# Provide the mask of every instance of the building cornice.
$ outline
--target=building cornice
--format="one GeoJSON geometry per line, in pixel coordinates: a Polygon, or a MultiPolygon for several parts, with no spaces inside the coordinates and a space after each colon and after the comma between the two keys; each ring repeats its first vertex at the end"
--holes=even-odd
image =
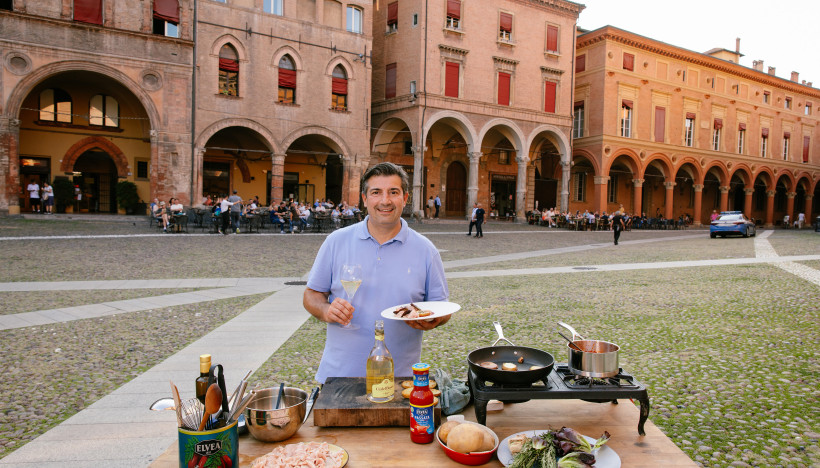
{"type": "Polygon", "coordinates": [[[439,49],[444,52],[448,52],[453,54],[462,55],[467,55],[469,52],[469,50],[462,49],[452,46],[445,44],[439,44],[439,49]]]}
{"type": "Polygon", "coordinates": [[[578,36],[576,50],[591,46],[600,42],[610,41],[619,43],[651,53],[700,66],[766,85],[798,93],[820,98],[820,89],[814,88],[730,62],[661,42],[610,26],[606,26],[578,36]]]}
{"type": "Polygon", "coordinates": [[[576,18],[580,15],[581,11],[585,9],[585,5],[565,0],[512,0],[516,3],[532,6],[536,6],[540,8],[547,9],[570,15],[576,18]]]}

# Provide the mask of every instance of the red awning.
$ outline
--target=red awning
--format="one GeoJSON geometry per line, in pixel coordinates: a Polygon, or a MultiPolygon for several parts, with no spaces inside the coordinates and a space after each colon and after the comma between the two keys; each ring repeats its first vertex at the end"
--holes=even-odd
{"type": "Polygon", "coordinates": [[[716,130],[722,129],[723,124],[722,119],[720,119],[716,118],[715,120],[714,118],[714,129],[718,129],[716,130]]]}
{"type": "Polygon", "coordinates": [[[739,130],[745,131],[746,129],[746,124],[744,123],[739,123],[739,130]]]}
{"type": "Polygon", "coordinates": [[[769,135],[769,129],[767,128],[762,128],[761,133],[762,136],[764,137],[768,137],[769,135]]]}
{"type": "Polygon", "coordinates": [[[398,2],[393,2],[388,5],[388,10],[387,25],[397,24],[398,20],[398,2]]]}
{"type": "Polygon", "coordinates": [[[686,115],[686,119],[696,119],[696,115],[695,113],[687,112],[686,115]]]}
{"type": "Polygon", "coordinates": [[[627,109],[632,109],[633,107],[633,101],[624,99],[623,101],[622,99],[622,107],[629,108],[627,109]]]}
{"type": "Polygon", "coordinates": [[[500,13],[500,30],[506,32],[511,33],[512,29],[512,23],[513,19],[511,14],[506,13],[500,13]]]}
{"type": "Polygon", "coordinates": [[[239,71],[239,65],[237,60],[224,58],[219,58],[219,69],[224,71],[237,72],[239,71]]]}
{"type": "Polygon", "coordinates": [[[784,132],[783,135],[784,138],[790,138],[790,132],[784,132]]]}
{"type": "Polygon", "coordinates": [[[179,5],[178,0],[154,0],[153,9],[153,18],[163,20],[175,24],[179,24],[179,5]]]}
{"type": "Polygon", "coordinates": [[[278,75],[279,83],[279,87],[286,88],[296,88],[296,71],[287,69],[279,68],[278,75]]]}
{"type": "Polygon", "coordinates": [[[347,95],[348,79],[343,78],[332,77],[332,93],[339,95],[347,95]]]}
{"type": "Polygon", "coordinates": [[[461,4],[461,0],[447,0],[447,16],[454,19],[460,19],[461,4]]]}
{"type": "Polygon", "coordinates": [[[74,0],[74,20],[94,24],[102,25],[103,21],[102,4],[102,0],[74,0]]]}

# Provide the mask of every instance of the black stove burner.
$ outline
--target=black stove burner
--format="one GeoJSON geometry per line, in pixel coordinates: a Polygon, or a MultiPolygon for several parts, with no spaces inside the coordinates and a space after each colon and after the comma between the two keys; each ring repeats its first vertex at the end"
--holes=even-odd
{"type": "Polygon", "coordinates": [[[640,403],[640,414],[638,429],[639,435],[645,435],[644,425],[649,413],[649,400],[646,388],[631,375],[622,370],[615,376],[606,379],[590,378],[573,374],[565,363],[557,364],[547,377],[530,385],[520,385],[500,384],[482,381],[471,370],[468,376],[470,387],[475,403],[474,407],[477,421],[481,424],[486,424],[486,410],[488,401],[494,399],[506,402],[523,402],[533,399],[580,399],[584,401],[600,403],[609,402],[616,404],[619,398],[637,399],[640,403]]]}

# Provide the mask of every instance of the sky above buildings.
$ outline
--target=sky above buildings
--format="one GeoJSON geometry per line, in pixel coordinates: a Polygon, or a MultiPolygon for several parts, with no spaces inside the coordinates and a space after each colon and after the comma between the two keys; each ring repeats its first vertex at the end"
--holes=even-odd
{"type": "Polygon", "coordinates": [[[776,67],[776,76],[790,80],[792,70],[799,72],[799,82],[805,80],[813,83],[814,89],[820,87],[820,0],[689,0],[685,1],[665,0],[573,0],[586,6],[579,17],[578,26],[590,30],[609,25],[692,51],[703,52],[716,48],[735,50],[735,38],[740,38],[741,65],[752,68],[752,60],[764,60],[764,73],[771,66],[776,67]]]}

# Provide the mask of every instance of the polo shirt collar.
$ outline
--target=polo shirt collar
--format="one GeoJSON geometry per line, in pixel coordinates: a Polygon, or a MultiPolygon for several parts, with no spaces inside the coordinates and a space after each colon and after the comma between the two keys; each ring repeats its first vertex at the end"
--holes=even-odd
{"type": "MultiPolygon", "coordinates": [[[[401,227],[400,230],[395,237],[384,243],[387,244],[395,240],[400,242],[405,243],[409,235],[409,228],[406,221],[402,218],[400,218],[401,227]]],[[[358,237],[363,240],[371,239],[375,240],[369,232],[367,225],[369,215],[361,222],[356,224],[358,231],[358,237]]]]}

